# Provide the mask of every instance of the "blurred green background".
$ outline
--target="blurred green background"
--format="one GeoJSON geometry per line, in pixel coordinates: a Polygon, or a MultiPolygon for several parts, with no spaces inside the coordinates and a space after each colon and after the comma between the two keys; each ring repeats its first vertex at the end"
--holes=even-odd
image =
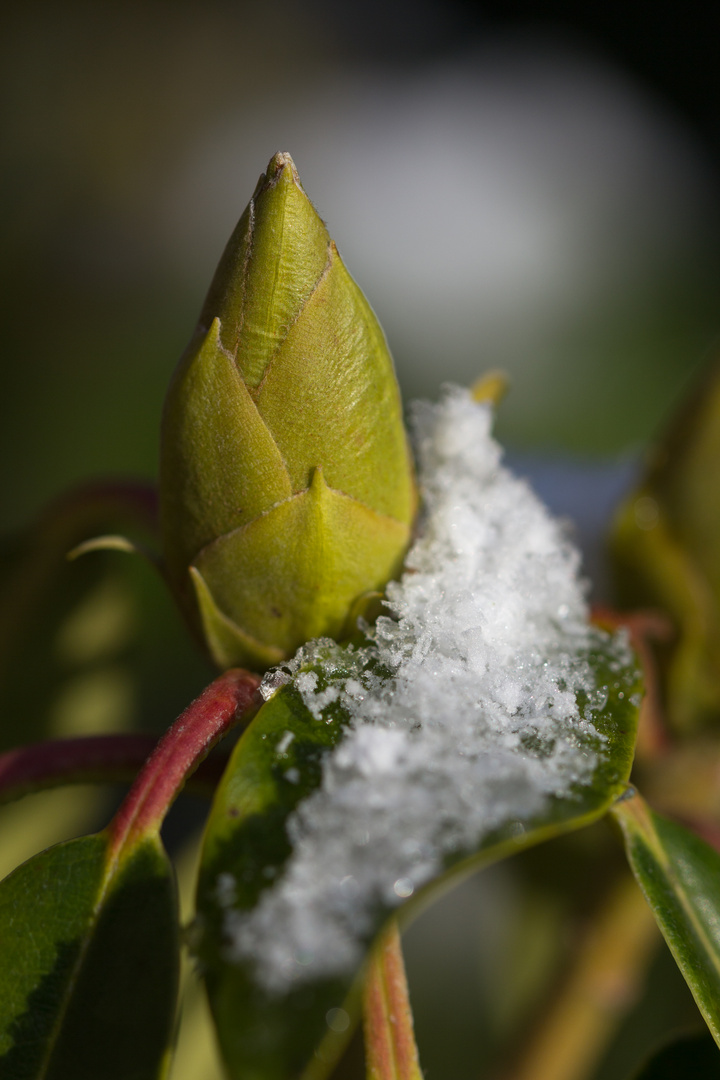
{"type": "MultiPolygon", "coordinates": [[[[292,152],[303,182],[386,329],[406,399],[435,393],[446,379],[467,384],[486,368],[503,367],[513,383],[498,420],[499,436],[525,463],[579,457],[597,485],[568,472],[547,471],[543,494],[562,511],[578,505],[597,530],[603,463],[634,460],[702,361],[715,350],[720,328],[720,74],[712,48],[720,32],[720,11],[694,2],[682,9],[549,1],[475,4],[461,0],[291,0],[27,3],[4,11],[0,48],[0,386],[0,529],[18,528],[67,486],[97,474],[154,478],[163,390],[192,329],[217,258],[272,153],[292,152]]],[[[571,859],[589,876],[584,841],[566,842],[475,879],[420,920],[408,937],[408,961],[427,1076],[460,1080],[481,1075],[517,1018],[529,1014],[575,926],[552,884],[571,859]]],[[[210,675],[185,640],[171,606],[145,568],[126,568],[112,554],[71,580],[72,603],[59,597],[58,638],[46,632],[36,654],[58,667],[58,697],[49,717],[27,716],[28,737],[140,726],[161,730],[210,675]],[[114,633],[88,622],[93,649],[72,661],[57,651],[68,618],[100,609],[114,633]],[[134,597],[131,614],[117,622],[116,599],[125,591],[134,597]]],[[[86,792],[78,803],[53,793],[5,810],[0,827],[8,867],[40,846],[106,819],[108,805],[86,792]]],[[[696,1015],[666,956],[651,976],[654,998],[640,1007],[642,1039],[621,1032],[598,1077],[622,1076],[649,1043],[696,1015]]],[[[183,1076],[211,1080],[203,1017],[183,1037],[183,1076]]],[[[200,813],[195,805],[177,810],[169,839],[184,837],[200,813]]],[[[186,849],[185,903],[191,903],[186,849]]]]}

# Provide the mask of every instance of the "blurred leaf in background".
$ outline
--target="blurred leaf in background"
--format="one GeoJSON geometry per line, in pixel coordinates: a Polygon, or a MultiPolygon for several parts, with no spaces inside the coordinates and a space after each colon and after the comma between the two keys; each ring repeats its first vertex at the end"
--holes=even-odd
{"type": "Polygon", "coordinates": [[[68,554],[80,540],[116,528],[127,528],[138,538],[154,536],[155,492],[148,485],[110,484],[80,487],[57,500],[27,528],[5,539],[0,568],[0,704],[2,749],[42,739],[106,733],[137,729],[161,732],[208,678],[209,668],[196,656],[162,583],[150,566],[116,552],[92,552],[70,563],[68,554]]]}
{"type": "Polygon", "coordinates": [[[716,361],[705,373],[650,452],[644,476],[638,488],[624,501],[613,527],[612,546],[619,598],[626,607],[651,606],[668,612],[675,624],[675,636],[659,651],[668,721],[678,733],[686,733],[703,726],[717,726],[720,698],[720,555],[716,541],[720,524],[720,503],[717,497],[717,473],[720,460],[720,364],[716,361]]]}
{"type": "MultiPolygon", "coordinates": [[[[0,553],[0,751],[46,739],[141,730],[160,734],[211,677],[210,668],[193,647],[159,576],[141,560],[115,552],[93,552],[71,563],[66,556],[80,539],[114,528],[126,528],[138,538],[153,536],[155,492],[142,484],[88,484],[57,499],[29,526],[3,538],[0,553]]],[[[45,847],[104,823],[112,793],[88,785],[37,794],[0,809],[0,877],[45,847]]]]}

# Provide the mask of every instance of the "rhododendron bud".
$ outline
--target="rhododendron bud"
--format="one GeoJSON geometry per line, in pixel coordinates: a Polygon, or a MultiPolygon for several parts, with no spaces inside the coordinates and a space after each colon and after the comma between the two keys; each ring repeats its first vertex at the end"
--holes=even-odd
{"type": "Polygon", "coordinates": [[[349,275],[323,223],[304,192],[289,154],[277,154],[270,162],[220,261],[195,333],[170,385],[163,418],[160,491],[164,556],[169,579],[183,607],[220,666],[244,665],[262,669],[289,657],[304,641],[320,636],[340,637],[363,594],[375,593],[398,574],[409,540],[416,504],[414,481],[393,366],[382,331],[361,291],[349,275]]]}

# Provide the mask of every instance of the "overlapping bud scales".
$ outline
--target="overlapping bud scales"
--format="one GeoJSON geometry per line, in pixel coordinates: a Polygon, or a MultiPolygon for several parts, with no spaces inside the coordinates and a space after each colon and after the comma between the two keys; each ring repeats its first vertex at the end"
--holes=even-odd
{"type": "Polygon", "coordinates": [[[381,328],[363,295],[349,275],[325,227],[304,192],[289,154],[276,154],[269,164],[219,263],[194,336],[175,373],[165,404],[161,454],[161,517],[167,573],[181,603],[220,667],[238,664],[263,669],[293,654],[301,643],[318,636],[340,637],[359,598],[380,589],[399,572],[408,543],[417,499],[392,362],[381,328]]]}

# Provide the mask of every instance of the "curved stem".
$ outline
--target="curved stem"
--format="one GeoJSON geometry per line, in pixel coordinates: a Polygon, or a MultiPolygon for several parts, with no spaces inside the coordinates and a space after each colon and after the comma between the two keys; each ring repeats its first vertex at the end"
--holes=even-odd
{"type": "MultiPolygon", "coordinates": [[[[0,805],[19,799],[26,795],[55,787],[73,784],[94,783],[132,782],[158,743],[158,737],[149,734],[133,733],[129,734],[101,735],[44,741],[8,751],[0,755],[0,805]]],[[[191,789],[198,794],[211,795],[225,767],[226,760],[213,758],[201,763],[190,782],[191,789]]]]}
{"type": "Polygon", "coordinates": [[[652,642],[664,643],[671,639],[674,632],[670,621],[662,612],[641,610],[630,612],[619,612],[605,607],[595,606],[591,614],[592,621],[606,629],[612,630],[622,627],[628,631],[630,642],[641,664],[645,686],[645,694],[641,705],[636,750],[637,758],[643,760],[657,760],[670,750],[671,742],[663,709],[660,677],[652,642]]]}
{"type": "Polygon", "coordinates": [[[208,686],[203,692],[181,715],[160,740],[135,781],[128,795],[107,829],[111,853],[160,828],[166,814],[187,779],[221,737],[243,718],[254,712],[261,702],[256,693],[261,678],[241,669],[233,669],[225,673],[208,686]]]}

